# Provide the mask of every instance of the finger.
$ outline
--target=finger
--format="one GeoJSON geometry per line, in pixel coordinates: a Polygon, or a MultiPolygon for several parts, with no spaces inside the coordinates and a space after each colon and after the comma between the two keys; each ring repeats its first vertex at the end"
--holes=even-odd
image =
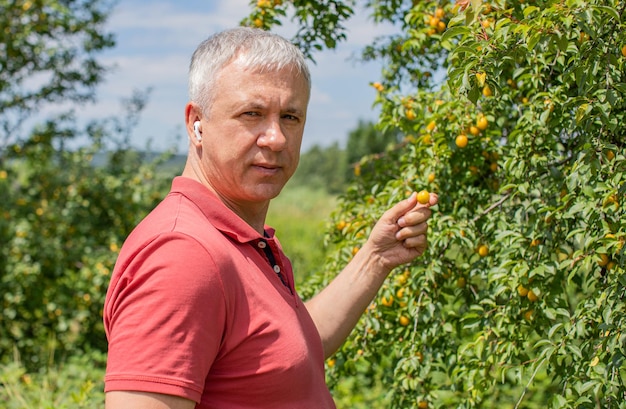
{"type": "Polygon", "coordinates": [[[422,234],[417,236],[412,236],[408,238],[403,241],[403,246],[406,248],[413,248],[422,252],[427,248],[428,244],[427,236],[426,234],[422,234]]]}
{"type": "Polygon", "coordinates": [[[396,223],[400,218],[416,206],[417,202],[417,197],[416,193],[412,193],[408,198],[399,202],[384,213],[382,218],[392,223],[396,223]]]}
{"type": "Polygon", "coordinates": [[[413,237],[426,234],[428,227],[428,223],[420,223],[415,225],[402,228],[396,234],[396,239],[402,241],[400,240],[405,240],[411,237],[413,237]]]}
{"type": "Polygon", "coordinates": [[[428,206],[430,207],[434,206],[438,204],[438,194],[436,193],[430,193],[429,201],[428,206]]]}
{"type": "Polygon", "coordinates": [[[425,222],[432,216],[432,212],[428,206],[424,205],[420,205],[420,206],[405,214],[398,220],[398,224],[401,228],[404,227],[414,225],[425,222]]]}

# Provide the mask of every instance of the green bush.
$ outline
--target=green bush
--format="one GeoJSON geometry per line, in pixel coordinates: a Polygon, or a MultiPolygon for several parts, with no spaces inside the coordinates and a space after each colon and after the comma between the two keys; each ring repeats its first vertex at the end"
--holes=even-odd
{"type": "Polygon", "coordinates": [[[10,363],[0,367],[0,407],[7,409],[60,409],[91,408],[102,407],[104,400],[104,386],[103,381],[105,360],[103,354],[76,355],[64,363],[46,362],[42,369],[30,373],[23,364],[17,359],[10,363]]]}
{"type": "MultiPolygon", "coordinates": [[[[0,207],[0,287],[2,313],[0,317],[0,356],[5,364],[16,347],[26,369],[37,368],[43,364],[46,351],[52,349],[62,358],[81,351],[106,351],[106,345],[102,321],[103,302],[115,258],[121,244],[134,225],[159,201],[169,187],[170,178],[157,177],[156,162],[144,165],[135,152],[123,149],[115,151],[104,166],[92,166],[93,156],[101,149],[98,144],[76,150],[61,149],[59,143],[76,135],[67,122],[49,122],[38,129],[29,140],[12,146],[5,154],[0,171],[0,192],[3,198],[0,207]]],[[[99,128],[90,128],[91,135],[96,141],[99,128]]]]}

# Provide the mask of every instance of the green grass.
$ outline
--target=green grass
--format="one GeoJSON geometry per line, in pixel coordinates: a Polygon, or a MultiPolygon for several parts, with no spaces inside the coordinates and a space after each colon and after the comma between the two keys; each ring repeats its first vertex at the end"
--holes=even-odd
{"type": "Polygon", "coordinates": [[[45,364],[38,373],[28,373],[20,361],[16,358],[11,364],[0,366],[0,407],[8,409],[55,409],[88,408],[102,407],[104,403],[103,381],[104,373],[104,358],[102,353],[73,357],[63,364],[50,362],[45,364]]]}
{"type": "Polygon", "coordinates": [[[288,184],[277,198],[273,200],[268,213],[267,224],[276,229],[276,234],[282,245],[285,252],[292,262],[296,281],[299,283],[312,273],[320,270],[324,258],[323,239],[330,219],[330,215],[336,205],[336,197],[320,189],[313,189],[309,187],[288,184]]]}

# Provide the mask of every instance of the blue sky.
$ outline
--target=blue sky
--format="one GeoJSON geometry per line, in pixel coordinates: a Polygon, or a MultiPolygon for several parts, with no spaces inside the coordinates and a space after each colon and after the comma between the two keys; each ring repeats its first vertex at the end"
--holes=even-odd
{"type": "MultiPolygon", "coordinates": [[[[141,120],[134,134],[134,146],[143,147],[149,141],[152,149],[159,150],[176,146],[181,153],[186,152],[187,143],[183,119],[184,107],[187,101],[187,70],[190,57],[198,43],[214,32],[237,25],[249,10],[248,0],[189,1],[181,2],[170,0],[120,0],[114,9],[106,27],[116,35],[117,46],[100,56],[100,61],[112,67],[105,82],[97,89],[98,105],[83,107],[85,116],[101,117],[120,113],[120,99],[129,97],[134,90],[152,89],[148,105],[141,116],[141,120]]],[[[313,85],[303,146],[303,151],[317,144],[325,147],[337,141],[343,147],[348,133],[357,126],[359,119],[376,121],[378,114],[372,106],[376,92],[367,84],[380,79],[380,66],[374,63],[363,64],[350,61],[350,57],[376,36],[393,32],[391,27],[375,26],[363,11],[359,11],[348,25],[348,41],[340,45],[337,50],[318,53],[315,57],[318,64],[311,64],[313,85]]],[[[276,31],[290,38],[295,30],[289,23],[276,31]]]]}

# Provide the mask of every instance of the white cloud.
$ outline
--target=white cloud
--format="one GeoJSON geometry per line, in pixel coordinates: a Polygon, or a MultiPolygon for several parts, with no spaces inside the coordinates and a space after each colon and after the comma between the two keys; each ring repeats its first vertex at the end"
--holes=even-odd
{"type": "MultiPolygon", "coordinates": [[[[148,105],[142,115],[136,132],[139,147],[150,139],[154,148],[168,148],[172,142],[171,133],[183,133],[183,109],[187,101],[186,78],[189,59],[197,44],[218,30],[236,26],[249,10],[249,0],[222,0],[210,2],[194,0],[183,3],[170,0],[127,0],[119,2],[110,19],[107,27],[117,35],[118,45],[100,59],[106,64],[115,66],[97,93],[100,102],[96,107],[84,108],[84,114],[102,115],[119,113],[119,101],[130,96],[133,90],[153,89],[148,105]]],[[[357,125],[359,119],[375,119],[377,115],[371,107],[375,93],[367,83],[379,79],[379,64],[358,65],[349,59],[377,35],[394,33],[394,29],[387,26],[376,26],[360,10],[348,24],[348,42],[339,44],[336,50],[326,51],[315,56],[317,64],[311,64],[313,87],[303,150],[314,144],[327,145],[334,142],[344,142],[349,131],[357,125]]],[[[278,32],[286,36],[295,31],[292,23],[287,22],[278,32]]],[[[186,150],[186,142],[181,142],[179,150],[186,150]]]]}

